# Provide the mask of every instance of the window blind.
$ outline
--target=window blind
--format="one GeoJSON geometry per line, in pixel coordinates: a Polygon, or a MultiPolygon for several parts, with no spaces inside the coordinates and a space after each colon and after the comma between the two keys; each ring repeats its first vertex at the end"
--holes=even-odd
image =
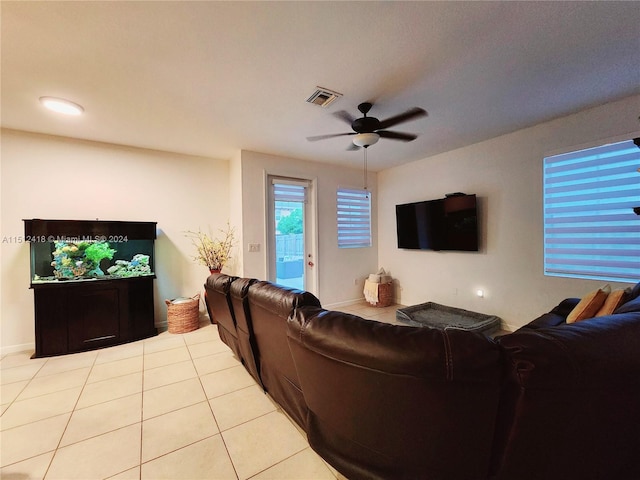
{"type": "Polygon", "coordinates": [[[544,158],[544,271],[546,275],[595,279],[634,283],[640,280],[640,217],[634,214],[633,207],[640,206],[640,149],[631,140],[544,158]]]}
{"type": "Polygon", "coordinates": [[[339,188],[337,192],[337,210],[338,248],[346,248],[371,247],[371,195],[368,191],[342,188],[339,188]]]}
{"type": "Polygon", "coordinates": [[[300,202],[307,203],[307,189],[308,183],[302,182],[291,181],[283,179],[273,179],[272,183],[273,185],[273,196],[275,201],[294,202],[300,202]]]}

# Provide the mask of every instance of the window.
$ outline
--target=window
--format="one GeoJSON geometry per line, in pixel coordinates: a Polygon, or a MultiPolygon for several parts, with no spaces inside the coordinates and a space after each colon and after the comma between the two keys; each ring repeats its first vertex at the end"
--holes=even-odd
{"type": "Polygon", "coordinates": [[[544,158],[544,271],[546,275],[626,282],[634,283],[640,279],[640,217],[635,214],[633,208],[640,206],[640,149],[631,140],[544,158]]]}
{"type": "Polygon", "coordinates": [[[338,244],[338,248],[346,248],[371,247],[371,195],[369,191],[341,188],[337,190],[337,210],[338,244]]]}

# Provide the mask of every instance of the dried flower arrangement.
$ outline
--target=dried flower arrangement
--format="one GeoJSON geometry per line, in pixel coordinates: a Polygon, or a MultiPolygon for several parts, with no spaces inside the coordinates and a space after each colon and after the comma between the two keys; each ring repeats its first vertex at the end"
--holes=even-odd
{"type": "Polygon", "coordinates": [[[228,222],[225,230],[219,229],[222,234],[221,239],[217,238],[212,238],[212,236],[199,230],[197,232],[191,231],[186,231],[184,235],[192,239],[192,244],[196,247],[197,254],[192,258],[197,262],[208,267],[211,272],[219,272],[229,260],[232,248],[235,244],[235,232],[228,222]]]}

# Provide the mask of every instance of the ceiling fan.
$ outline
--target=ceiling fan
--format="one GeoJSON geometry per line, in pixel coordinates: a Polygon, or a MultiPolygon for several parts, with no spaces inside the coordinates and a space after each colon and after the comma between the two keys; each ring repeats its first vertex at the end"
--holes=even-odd
{"type": "Polygon", "coordinates": [[[427,115],[427,112],[421,108],[415,107],[395,116],[390,117],[384,120],[378,120],[377,118],[366,116],[373,106],[372,103],[366,102],[358,105],[358,109],[364,116],[356,119],[346,111],[339,111],[334,113],[335,116],[348,123],[354,132],[312,136],[306,139],[310,141],[316,141],[335,137],[355,135],[348,150],[356,150],[362,147],[367,148],[371,145],[375,144],[380,138],[384,138],[408,142],[414,140],[418,136],[414,134],[387,130],[387,129],[396,125],[416,119],[427,115]]]}

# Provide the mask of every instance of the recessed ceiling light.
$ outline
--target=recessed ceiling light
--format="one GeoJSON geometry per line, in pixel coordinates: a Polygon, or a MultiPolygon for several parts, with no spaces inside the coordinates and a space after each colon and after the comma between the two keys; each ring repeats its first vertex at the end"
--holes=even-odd
{"type": "Polygon", "coordinates": [[[42,104],[47,108],[58,113],[69,115],[73,115],[77,116],[82,114],[84,111],[83,107],[73,102],[60,98],[44,96],[39,99],[42,104]]]}

